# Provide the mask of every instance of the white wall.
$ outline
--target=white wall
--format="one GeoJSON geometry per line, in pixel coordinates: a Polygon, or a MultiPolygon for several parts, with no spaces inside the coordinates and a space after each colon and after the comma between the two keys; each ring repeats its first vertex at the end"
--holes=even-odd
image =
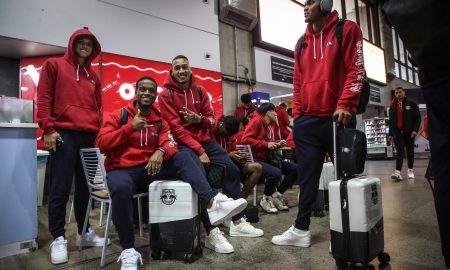
{"type": "Polygon", "coordinates": [[[86,26],[95,34],[101,43],[103,51],[112,53],[165,62],[170,62],[173,57],[178,54],[183,54],[189,57],[192,66],[199,68],[216,71],[220,71],[220,58],[218,28],[218,19],[214,11],[214,1],[192,0],[106,0],[102,1],[88,0],[0,0],[0,36],[8,37],[59,46],[67,46],[69,36],[76,29],[86,26]],[[211,60],[204,59],[205,51],[211,55],[211,60]]]}

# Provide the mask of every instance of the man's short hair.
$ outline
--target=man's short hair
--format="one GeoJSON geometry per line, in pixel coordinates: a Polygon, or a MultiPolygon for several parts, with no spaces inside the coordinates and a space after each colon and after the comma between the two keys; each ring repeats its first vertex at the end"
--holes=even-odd
{"type": "Polygon", "coordinates": [[[140,82],[145,80],[149,80],[154,82],[157,88],[157,85],[158,87],[156,80],[149,76],[146,76],[139,78],[136,83],[136,89],[137,89],[140,82]]]}
{"type": "Polygon", "coordinates": [[[225,128],[228,135],[231,136],[239,132],[239,127],[240,123],[237,118],[236,118],[233,116],[225,116],[223,122],[223,124],[225,128]]]}
{"type": "Polygon", "coordinates": [[[257,112],[261,115],[264,116],[268,111],[275,110],[275,108],[274,104],[268,102],[266,103],[262,103],[258,109],[257,108],[257,112]]]}
{"type": "Polygon", "coordinates": [[[287,107],[287,105],[286,104],[282,102],[282,103],[279,104],[279,106],[283,107],[285,110],[287,107]]]}
{"type": "Polygon", "coordinates": [[[403,87],[399,86],[400,87],[396,87],[395,90],[400,90],[404,91],[403,87]]]}
{"type": "Polygon", "coordinates": [[[245,93],[241,95],[241,102],[245,104],[251,103],[251,101],[252,99],[250,94],[249,93],[245,93]]]}
{"type": "Polygon", "coordinates": [[[178,55],[173,58],[172,62],[178,59],[184,59],[188,61],[189,61],[187,57],[183,55],[178,55]]]}

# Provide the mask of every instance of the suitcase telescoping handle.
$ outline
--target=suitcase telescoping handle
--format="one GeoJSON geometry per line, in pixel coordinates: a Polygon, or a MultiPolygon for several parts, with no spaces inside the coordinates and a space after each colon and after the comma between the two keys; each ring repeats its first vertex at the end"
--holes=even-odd
{"type": "Polygon", "coordinates": [[[338,169],[337,147],[338,149],[337,144],[338,139],[337,138],[338,134],[337,130],[337,126],[336,119],[337,121],[337,116],[333,116],[332,120],[333,126],[333,160],[334,164],[335,180],[339,180],[338,169]]]}

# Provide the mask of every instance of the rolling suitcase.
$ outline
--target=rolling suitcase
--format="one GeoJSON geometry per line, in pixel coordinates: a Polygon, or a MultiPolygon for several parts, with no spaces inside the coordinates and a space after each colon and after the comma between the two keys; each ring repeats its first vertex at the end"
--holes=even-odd
{"type": "Polygon", "coordinates": [[[196,255],[202,254],[202,250],[200,242],[200,211],[197,194],[192,189],[189,183],[181,181],[166,181],[156,181],[150,184],[149,189],[149,213],[151,257],[156,260],[161,259],[173,253],[184,253],[184,263],[191,263],[196,255]]]}
{"type": "Polygon", "coordinates": [[[367,150],[366,146],[365,135],[359,130],[340,128],[338,132],[334,122],[333,127],[334,153],[335,174],[338,181],[332,181],[329,185],[330,213],[331,248],[333,256],[339,269],[346,269],[349,263],[360,263],[368,269],[373,269],[370,263],[376,256],[383,265],[391,260],[389,256],[384,250],[384,232],[380,178],[364,176],[356,176],[364,171],[364,163],[367,150]]]}
{"type": "Polygon", "coordinates": [[[312,215],[316,217],[323,217],[325,212],[323,211],[328,210],[329,204],[328,187],[330,182],[334,180],[335,180],[334,172],[334,168],[332,162],[327,162],[323,164],[322,172],[320,178],[318,194],[316,200],[313,210],[312,215]]]}

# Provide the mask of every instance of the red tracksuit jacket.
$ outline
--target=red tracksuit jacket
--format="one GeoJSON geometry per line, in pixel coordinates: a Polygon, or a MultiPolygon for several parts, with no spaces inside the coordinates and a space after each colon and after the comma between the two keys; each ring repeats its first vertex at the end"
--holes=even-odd
{"type": "Polygon", "coordinates": [[[155,151],[160,147],[165,151],[164,160],[170,159],[178,150],[177,144],[171,136],[169,127],[166,121],[161,121],[161,129],[158,133],[157,121],[161,120],[160,111],[153,107],[151,112],[146,120],[150,127],[137,131],[133,127],[131,123],[137,112],[134,106],[134,102],[125,107],[128,113],[128,123],[120,127],[121,113],[121,109],[106,115],[104,124],[100,130],[96,140],[96,146],[100,148],[101,152],[106,154],[105,165],[105,170],[110,171],[116,169],[136,166],[146,164],[155,151]]]}
{"type": "Polygon", "coordinates": [[[91,68],[91,63],[99,54],[101,50],[100,44],[92,33],[86,29],[80,29],[72,34],[66,51],[64,57],[53,58],[49,58],[43,65],[37,89],[37,120],[40,127],[46,135],[55,132],[56,128],[97,133],[102,124],[102,93],[101,84],[96,74],[91,68]],[[91,56],[84,66],[79,65],[74,49],[75,39],[82,35],[88,35],[93,39],[94,47],[91,56]]]}
{"type": "Polygon", "coordinates": [[[348,21],[344,24],[342,46],[340,47],[335,35],[336,23],[338,19],[338,13],[333,10],[331,16],[322,29],[320,33],[314,33],[312,29],[312,25],[308,24],[305,35],[305,41],[304,46],[301,51],[300,62],[300,67],[298,63],[297,47],[294,52],[295,63],[294,66],[294,80],[293,113],[294,119],[301,115],[328,116],[333,114],[336,109],[345,109],[351,112],[356,112],[356,107],[359,101],[359,95],[363,86],[364,76],[363,42],[362,33],[358,25],[352,21],[348,21]]]}
{"type": "Polygon", "coordinates": [[[215,117],[209,95],[202,87],[196,84],[194,74],[191,75],[191,84],[187,87],[183,87],[173,80],[172,76],[169,73],[165,80],[164,85],[165,89],[159,94],[159,98],[158,100],[163,119],[168,122],[175,140],[191,148],[199,155],[203,154],[205,151],[200,143],[202,142],[211,141],[210,130],[215,126],[215,117]],[[184,107],[202,116],[203,122],[198,124],[189,122],[186,121],[180,111],[182,111],[184,107]],[[170,95],[167,88],[173,89],[174,100],[170,95]],[[202,90],[202,97],[200,97],[196,89],[197,86],[202,90]]]}

